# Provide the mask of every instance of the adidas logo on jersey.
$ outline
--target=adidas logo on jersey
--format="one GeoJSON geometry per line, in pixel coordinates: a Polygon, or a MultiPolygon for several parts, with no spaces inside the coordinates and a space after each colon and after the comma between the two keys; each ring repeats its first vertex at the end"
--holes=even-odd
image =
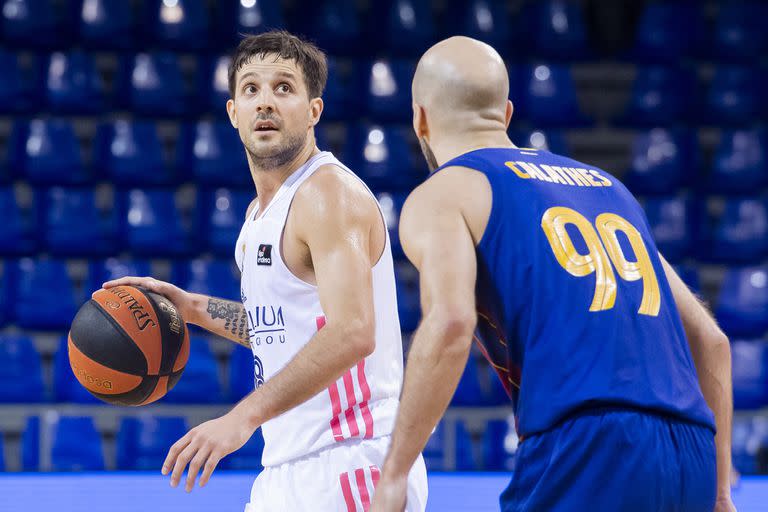
{"type": "Polygon", "coordinates": [[[271,250],[272,252],[272,245],[266,244],[260,244],[257,255],[257,265],[272,266],[271,250]]]}

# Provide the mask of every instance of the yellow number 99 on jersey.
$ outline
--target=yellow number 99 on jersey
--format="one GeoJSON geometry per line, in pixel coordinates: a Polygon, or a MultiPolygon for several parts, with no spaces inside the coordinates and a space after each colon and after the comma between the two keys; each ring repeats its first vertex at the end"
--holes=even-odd
{"type": "Polygon", "coordinates": [[[604,213],[598,216],[594,228],[585,217],[575,210],[565,207],[552,207],[545,212],[542,218],[541,226],[560,265],[573,276],[582,277],[595,273],[595,293],[589,310],[594,312],[610,309],[615,305],[617,284],[613,266],[621,278],[629,282],[643,279],[643,294],[638,314],[657,316],[660,309],[660,292],[657,278],[649,254],[638,230],[624,218],[612,213],[604,213]],[[573,224],[582,236],[588,249],[588,254],[580,254],[576,249],[566,229],[567,224],[573,224]],[[621,247],[617,235],[620,230],[625,234],[638,261],[628,261],[621,247]]]}

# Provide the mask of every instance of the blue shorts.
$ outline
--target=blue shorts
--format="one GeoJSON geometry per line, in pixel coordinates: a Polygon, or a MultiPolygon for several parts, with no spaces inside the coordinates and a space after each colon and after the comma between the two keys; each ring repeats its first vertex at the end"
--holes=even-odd
{"type": "Polygon", "coordinates": [[[525,439],[518,450],[516,468],[512,480],[500,497],[502,512],[527,512],[602,511],[621,512],[676,511],[713,511],[716,494],[716,463],[713,431],[706,427],[666,417],[637,411],[604,409],[579,414],[566,420],[551,430],[525,439]]]}

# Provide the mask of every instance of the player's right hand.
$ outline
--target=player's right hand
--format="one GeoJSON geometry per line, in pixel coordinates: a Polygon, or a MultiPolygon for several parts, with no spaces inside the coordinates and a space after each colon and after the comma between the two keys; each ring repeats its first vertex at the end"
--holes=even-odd
{"type": "Polygon", "coordinates": [[[151,277],[137,277],[129,276],[106,282],[101,286],[105,289],[121,286],[127,286],[140,287],[152,292],[162,295],[171,301],[175,305],[185,322],[189,322],[193,323],[194,305],[192,294],[170,283],[164,282],[151,277]]]}

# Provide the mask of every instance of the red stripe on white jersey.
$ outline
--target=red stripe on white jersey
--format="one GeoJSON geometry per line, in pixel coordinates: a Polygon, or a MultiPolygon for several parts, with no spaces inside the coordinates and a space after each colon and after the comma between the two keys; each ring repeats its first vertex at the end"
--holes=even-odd
{"type": "Polygon", "coordinates": [[[380,478],[380,471],[378,467],[374,465],[373,464],[370,468],[374,490],[377,486],[380,478]]]}
{"type": "Polygon", "coordinates": [[[353,381],[352,371],[351,369],[343,374],[343,379],[347,402],[347,407],[345,411],[346,422],[350,433],[350,437],[359,437],[360,433],[355,414],[354,408],[357,403],[353,381]]]}
{"type": "Polygon", "coordinates": [[[343,496],[347,508],[347,512],[356,512],[357,508],[354,498],[352,494],[352,490],[349,477],[349,474],[346,472],[340,474],[339,478],[343,496]]]}
{"type": "Polygon", "coordinates": [[[357,372],[358,380],[362,393],[362,400],[360,407],[366,429],[365,438],[373,438],[374,429],[373,418],[369,408],[368,403],[371,398],[371,392],[365,374],[365,359],[362,359],[357,365],[357,372]]]}
{"type": "MultiPolygon", "coordinates": [[[[333,433],[334,440],[338,442],[344,440],[339,417],[342,409],[339,391],[337,383],[335,381],[328,389],[332,407],[332,417],[330,421],[330,426],[333,433]]],[[[326,318],[323,316],[317,316],[316,321],[317,331],[321,330],[326,325],[326,318]]]]}
{"type": "Polygon", "coordinates": [[[368,491],[367,486],[365,475],[365,470],[361,468],[355,470],[355,478],[357,483],[358,489],[360,496],[364,512],[368,512],[370,505],[370,499],[368,491]]]}

